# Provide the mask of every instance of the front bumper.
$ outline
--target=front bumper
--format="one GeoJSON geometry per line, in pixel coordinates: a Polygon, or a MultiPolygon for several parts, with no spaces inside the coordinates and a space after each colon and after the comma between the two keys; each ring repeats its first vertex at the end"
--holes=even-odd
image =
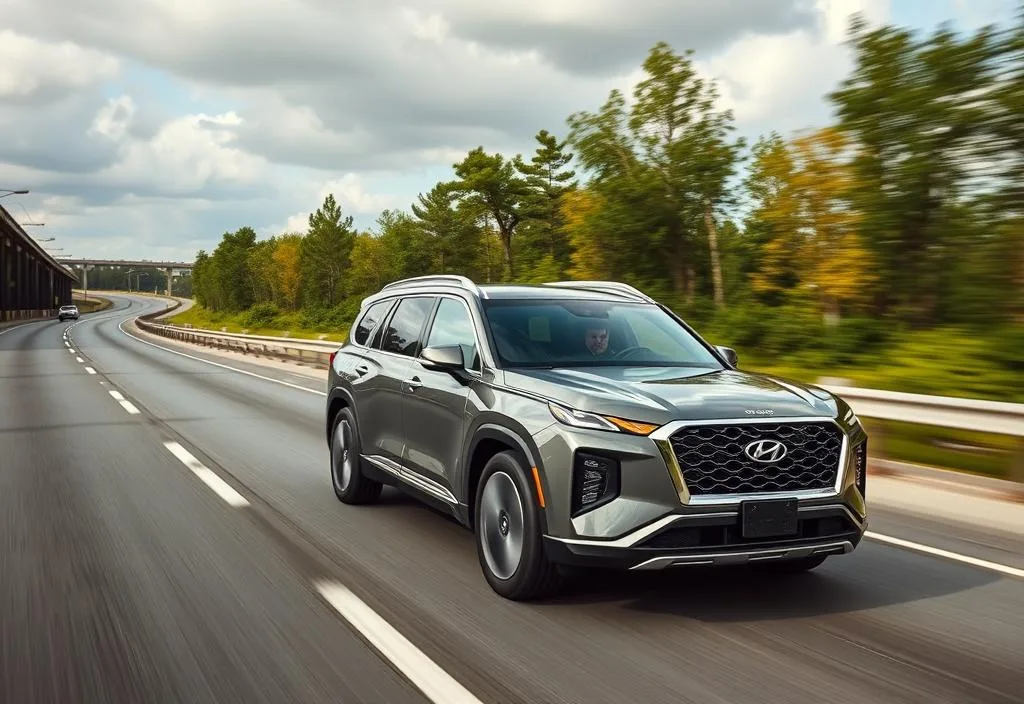
{"type": "Polygon", "coordinates": [[[847,554],[859,545],[868,523],[842,504],[799,506],[797,534],[789,537],[751,540],[742,538],[739,510],[697,514],[676,513],[664,516],[614,540],[544,537],[546,554],[554,562],[566,565],[638,570],[656,570],[683,565],[735,565],[793,559],[812,556],[847,554]]]}

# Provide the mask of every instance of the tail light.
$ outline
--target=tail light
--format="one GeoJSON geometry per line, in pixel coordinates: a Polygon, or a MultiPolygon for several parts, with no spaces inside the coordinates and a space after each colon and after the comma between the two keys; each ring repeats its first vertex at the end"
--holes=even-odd
{"type": "Polygon", "coordinates": [[[330,353],[329,358],[329,367],[333,368],[335,358],[339,350],[335,350],[330,353]]]}

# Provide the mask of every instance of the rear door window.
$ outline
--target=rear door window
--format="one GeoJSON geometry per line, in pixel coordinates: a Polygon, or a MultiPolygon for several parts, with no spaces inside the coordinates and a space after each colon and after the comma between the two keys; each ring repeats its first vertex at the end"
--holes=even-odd
{"type": "Polygon", "coordinates": [[[353,331],[352,339],[356,344],[365,346],[372,332],[380,322],[387,314],[394,302],[393,300],[385,300],[371,305],[360,319],[353,331]]]}
{"type": "Polygon", "coordinates": [[[420,338],[428,316],[432,309],[434,301],[434,297],[410,297],[402,300],[397,307],[384,332],[380,347],[384,351],[414,357],[418,355],[420,350],[420,338]]]}

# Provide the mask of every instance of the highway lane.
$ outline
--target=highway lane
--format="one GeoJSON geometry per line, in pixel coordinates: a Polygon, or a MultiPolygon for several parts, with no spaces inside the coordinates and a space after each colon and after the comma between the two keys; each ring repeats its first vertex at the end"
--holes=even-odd
{"type": "Polygon", "coordinates": [[[29,325],[0,337],[0,660],[0,702],[142,702],[425,702],[424,698],[337,619],[288,550],[195,479],[163,445],[164,433],[112,397],[100,374],[89,375],[61,339],[65,325],[54,322],[29,325]]]}
{"type": "MultiPolygon", "coordinates": [[[[553,603],[528,605],[505,602],[491,592],[480,574],[470,534],[447,519],[391,491],[378,506],[355,509],[338,504],[328,484],[322,396],[215,367],[136,341],[117,328],[121,321],[155,305],[149,300],[72,327],[72,342],[101,378],[119,388],[158,434],[175,437],[253,503],[245,512],[258,517],[259,534],[243,552],[266,550],[267,535],[289,557],[291,569],[330,572],[482,701],[533,702],[706,702],[782,700],[804,702],[1001,702],[1020,701],[1020,653],[1024,640],[1024,589],[1020,580],[868,541],[852,556],[831,561],[811,575],[770,582],[752,582],[748,573],[683,572],[679,574],[593,578],[553,603]]],[[[199,492],[210,491],[179,466],[174,469],[199,492]]],[[[199,505],[180,505],[177,510],[188,523],[199,505]]],[[[914,539],[915,523],[907,520],[902,537],[914,539]]]]}

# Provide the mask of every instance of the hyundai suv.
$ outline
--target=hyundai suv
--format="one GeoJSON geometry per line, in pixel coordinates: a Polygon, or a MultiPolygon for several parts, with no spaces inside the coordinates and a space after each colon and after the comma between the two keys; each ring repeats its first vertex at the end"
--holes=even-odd
{"type": "Polygon", "coordinates": [[[347,342],[331,355],[326,413],[331,478],[336,496],[346,504],[374,503],[385,484],[395,486],[444,511],[473,531],[483,576],[498,594],[518,601],[553,594],[568,567],[601,567],[641,571],[693,565],[747,565],[768,571],[804,571],[856,548],[866,529],[866,434],[850,406],[820,387],[739,371],[734,350],[709,344],[671,310],[629,285],[611,282],[555,282],[539,285],[478,285],[462,276],[427,276],[393,282],[363,301],[347,342]]]}

